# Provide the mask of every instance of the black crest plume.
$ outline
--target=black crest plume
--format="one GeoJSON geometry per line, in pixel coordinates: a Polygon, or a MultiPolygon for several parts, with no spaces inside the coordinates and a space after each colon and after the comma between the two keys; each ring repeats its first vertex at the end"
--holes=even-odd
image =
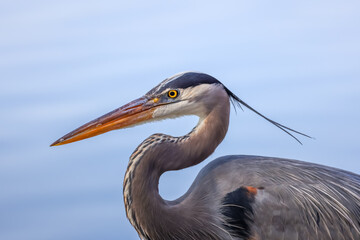
{"type": "Polygon", "coordinates": [[[235,109],[236,109],[236,105],[240,107],[242,109],[241,105],[242,105],[249,109],[260,116],[268,121],[292,137],[299,143],[302,145],[302,142],[296,137],[291,133],[295,133],[309,138],[313,138],[310,136],[305,134],[285,126],[275,121],[270,119],[259,112],[250,106],[238,97],[227,88],[223,85],[230,98],[231,101],[235,109]]]}

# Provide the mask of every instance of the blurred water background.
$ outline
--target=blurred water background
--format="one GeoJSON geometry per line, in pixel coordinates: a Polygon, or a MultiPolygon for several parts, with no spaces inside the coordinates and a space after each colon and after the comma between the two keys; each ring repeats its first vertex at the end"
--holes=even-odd
{"type": "Polygon", "coordinates": [[[291,158],[319,163],[360,173],[360,146],[359,142],[360,98],[360,2],[356,0],[284,1],[119,1],[112,0],[96,1],[75,0],[47,1],[1,0],[0,5],[0,111],[0,240],[113,239],[139,239],[125,216],[122,197],[122,181],[130,154],[141,141],[153,133],[162,132],[176,136],[186,134],[197,122],[196,116],[159,122],[105,134],[91,139],[59,147],[49,148],[50,143],[76,127],[142,95],[165,78],[184,70],[194,70],[208,73],[216,77],[246,102],[272,119],[313,136],[316,140],[302,138],[302,146],[278,129],[248,110],[232,112],[228,135],[212,156],[197,166],[178,172],[167,173],[161,178],[160,193],[166,199],[175,199],[185,192],[201,168],[212,159],[226,154],[249,154],[291,158]]]}

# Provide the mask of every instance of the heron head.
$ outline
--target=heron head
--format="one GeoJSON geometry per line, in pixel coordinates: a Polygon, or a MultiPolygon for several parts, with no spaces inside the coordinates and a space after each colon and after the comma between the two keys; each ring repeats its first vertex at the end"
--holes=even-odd
{"type": "Polygon", "coordinates": [[[173,76],[163,81],[158,85],[143,96],[94,120],[83,125],[54,142],[51,146],[61,145],[85,139],[113,130],[129,127],[151,121],[161,120],[167,118],[174,118],[185,115],[197,115],[202,118],[209,112],[214,105],[220,101],[228,101],[229,97],[226,88],[216,79],[207,74],[194,72],[184,72],[173,76]]]}
{"type": "Polygon", "coordinates": [[[194,72],[186,72],[175,75],[163,81],[157,86],[144,95],[158,103],[157,107],[154,109],[153,116],[154,119],[171,118],[187,115],[196,115],[202,118],[210,112],[216,104],[229,101],[229,96],[226,91],[226,88],[218,80],[207,74],[194,72]]]}

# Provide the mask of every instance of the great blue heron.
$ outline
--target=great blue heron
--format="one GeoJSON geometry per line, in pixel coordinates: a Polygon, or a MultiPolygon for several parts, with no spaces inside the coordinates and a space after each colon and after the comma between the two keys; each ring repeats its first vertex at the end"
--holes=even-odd
{"type": "Polygon", "coordinates": [[[185,136],[175,137],[163,134],[154,134],[141,143],[130,157],[124,180],[123,191],[127,217],[138,233],[141,239],[164,240],[194,239],[253,239],[279,240],[306,239],[360,239],[360,176],[353,173],[333,168],[295,160],[255,156],[234,155],[221,157],[213,161],[201,170],[191,187],[183,196],[173,201],[164,200],[159,194],[158,189],[159,178],[166,171],[183,169],[200,163],[210,155],[225,137],[229,123],[230,101],[240,104],[252,110],[289,134],[294,133],[303,134],[280,124],[265,117],[241,100],[216,79],[206,74],[193,72],[185,72],[166,79],[142,97],[131,102],[80,127],[54,142],[51,146],[66,144],[101,134],[111,130],[132,126],[141,123],[186,115],[196,115],[200,117],[197,126],[185,136]]]}

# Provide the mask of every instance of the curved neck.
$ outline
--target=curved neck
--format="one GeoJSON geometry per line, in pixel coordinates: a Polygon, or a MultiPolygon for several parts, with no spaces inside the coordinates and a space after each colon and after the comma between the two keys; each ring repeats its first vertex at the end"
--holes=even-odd
{"type": "Polygon", "coordinates": [[[153,135],[148,138],[135,150],[130,159],[124,182],[124,198],[127,215],[132,225],[133,225],[142,239],[163,239],[164,235],[169,237],[166,239],[173,239],[179,229],[179,223],[186,224],[181,229],[185,228],[198,229],[193,232],[201,231],[201,227],[197,227],[199,220],[195,221],[197,213],[195,207],[193,208],[187,204],[186,208],[180,203],[171,203],[162,199],[158,191],[159,177],[166,171],[183,169],[197,164],[206,159],[216,148],[221,142],[225,136],[228,128],[230,106],[227,95],[227,101],[221,101],[206,114],[205,117],[201,118],[197,126],[188,134],[184,136],[175,138],[167,135],[157,134],[153,135]]]}

